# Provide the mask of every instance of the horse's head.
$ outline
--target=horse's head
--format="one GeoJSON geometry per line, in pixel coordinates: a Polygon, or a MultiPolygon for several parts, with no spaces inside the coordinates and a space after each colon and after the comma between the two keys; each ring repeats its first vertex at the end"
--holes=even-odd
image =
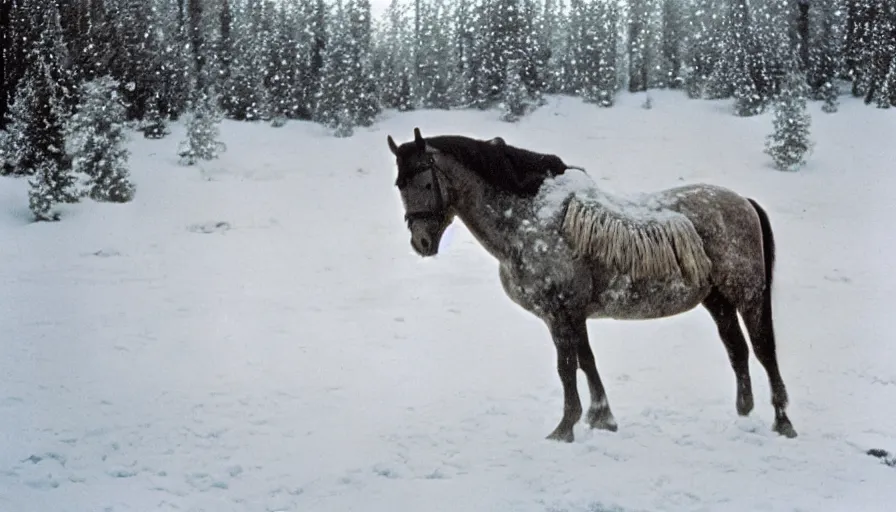
{"type": "Polygon", "coordinates": [[[387,137],[389,148],[396,157],[398,176],[396,182],[405,210],[405,217],[411,236],[411,245],[418,254],[424,257],[437,255],[441,238],[445,230],[453,221],[454,213],[451,207],[451,194],[444,173],[436,163],[438,151],[428,145],[421,135],[419,129],[414,128],[415,140],[397,147],[391,136],[387,137]]]}

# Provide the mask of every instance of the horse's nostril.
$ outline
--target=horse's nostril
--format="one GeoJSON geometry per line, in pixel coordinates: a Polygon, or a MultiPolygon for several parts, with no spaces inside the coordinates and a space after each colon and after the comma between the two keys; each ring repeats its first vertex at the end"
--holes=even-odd
{"type": "Polygon", "coordinates": [[[430,249],[431,243],[428,237],[421,237],[419,241],[421,247],[424,251],[428,251],[430,249]]]}

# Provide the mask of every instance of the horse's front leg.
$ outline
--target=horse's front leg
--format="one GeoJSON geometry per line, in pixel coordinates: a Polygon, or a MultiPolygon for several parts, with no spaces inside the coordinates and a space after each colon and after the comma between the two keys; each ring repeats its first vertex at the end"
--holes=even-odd
{"type": "MultiPolygon", "coordinates": [[[[579,327],[579,322],[571,321],[567,319],[558,319],[547,322],[557,351],[557,370],[564,390],[564,406],[563,415],[557,427],[547,438],[548,439],[570,442],[574,441],[573,427],[580,419],[582,415],[582,409],[576,383],[576,372],[578,368],[578,356],[577,349],[580,333],[583,329],[579,327]]],[[[585,320],[581,320],[581,327],[585,326],[585,320]]]]}

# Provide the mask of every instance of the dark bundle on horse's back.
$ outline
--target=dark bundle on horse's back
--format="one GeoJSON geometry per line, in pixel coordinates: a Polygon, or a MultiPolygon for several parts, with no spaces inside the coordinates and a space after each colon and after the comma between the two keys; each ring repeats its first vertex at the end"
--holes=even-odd
{"type": "MultiPolygon", "coordinates": [[[[562,174],[570,167],[558,156],[531,151],[506,144],[502,139],[482,140],[461,136],[449,135],[426,138],[426,143],[441,152],[449,155],[460,163],[480,176],[491,185],[522,196],[532,196],[536,194],[545,179],[562,174]]],[[[410,154],[418,150],[413,140],[399,147],[400,154],[410,154]]],[[[399,169],[399,181],[403,170],[399,169]]]]}

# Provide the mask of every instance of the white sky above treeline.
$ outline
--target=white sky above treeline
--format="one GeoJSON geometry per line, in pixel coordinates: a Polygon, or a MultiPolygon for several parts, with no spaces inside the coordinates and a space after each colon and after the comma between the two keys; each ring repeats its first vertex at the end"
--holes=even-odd
{"type": "Polygon", "coordinates": [[[374,19],[379,19],[385,11],[392,0],[371,0],[371,14],[374,19]]]}

